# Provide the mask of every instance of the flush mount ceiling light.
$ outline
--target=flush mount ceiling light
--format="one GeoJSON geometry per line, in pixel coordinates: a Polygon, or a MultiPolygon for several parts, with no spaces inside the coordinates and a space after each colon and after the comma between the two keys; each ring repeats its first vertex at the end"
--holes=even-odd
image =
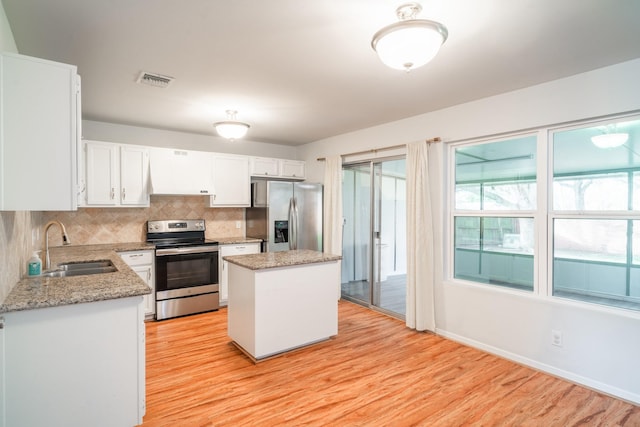
{"type": "Polygon", "coordinates": [[[627,142],[629,136],[628,133],[607,133],[599,135],[593,136],[592,135],[591,140],[594,145],[600,148],[614,148],[622,145],[627,142]]]}
{"type": "Polygon", "coordinates": [[[414,19],[423,8],[417,3],[407,3],[398,7],[396,12],[399,22],[387,26],[376,32],[372,39],[371,46],[378,54],[382,62],[391,68],[408,71],[426,64],[437,54],[441,46],[446,40],[448,36],[448,32],[445,26],[435,21],[420,19],[414,19]]]}
{"type": "Polygon", "coordinates": [[[227,118],[229,120],[214,123],[214,126],[218,134],[223,137],[232,140],[239,139],[245,136],[250,126],[249,124],[237,121],[236,118],[237,111],[233,110],[226,110],[227,118]]]}

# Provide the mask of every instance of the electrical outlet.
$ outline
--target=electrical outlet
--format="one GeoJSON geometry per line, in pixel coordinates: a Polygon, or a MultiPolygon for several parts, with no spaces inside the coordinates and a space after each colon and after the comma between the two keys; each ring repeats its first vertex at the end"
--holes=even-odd
{"type": "Polygon", "coordinates": [[[558,330],[552,330],[551,332],[552,338],[551,336],[552,342],[551,340],[552,345],[560,347],[564,346],[563,345],[563,338],[562,331],[558,330]]]}
{"type": "Polygon", "coordinates": [[[240,229],[241,227],[241,221],[236,221],[236,229],[240,229]]]}

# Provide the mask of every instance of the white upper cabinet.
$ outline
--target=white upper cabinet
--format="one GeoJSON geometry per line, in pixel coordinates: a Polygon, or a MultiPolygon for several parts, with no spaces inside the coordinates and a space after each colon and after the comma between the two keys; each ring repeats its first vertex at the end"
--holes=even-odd
{"type": "Polygon", "coordinates": [[[305,161],[287,160],[280,160],[280,176],[283,178],[301,179],[305,179],[305,161]]]}
{"type": "Polygon", "coordinates": [[[80,82],[75,66],[48,61],[17,54],[1,53],[0,61],[0,210],[75,210],[77,206],[77,155],[80,120],[80,82]]]}
{"type": "Polygon", "coordinates": [[[145,147],[133,146],[96,141],[86,141],[86,206],[149,206],[148,178],[149,174],[149,149],[145,147]]]}
{"type": "Polygon", "coordinates": [[[86,183],[87,187],[86,196],[86,205],[107,205],[114,206],[120,203],[116,200],[116,186],[119,186],[118,180],[117,161],[117,144],[103,143],[95,141],[86,141],[86,183]]]}
{"type": "Polygon", "coordinates": [[[205,152],[154,147],[150,149],[151,194],[172,195],[213,195],[213,183],[211,153],[205,152]]]}
{"type": "Polygon", "coordinates": [[[255,157],[251,157],[251,176],[273,177],[277,177],[279,174],[279,168],[278,159],[271,158],[255,157]]]}
{"type": "Polygon", "coordinates": [[[150,201],[148,188],[149,174],[149,149],[145,147],[122,145],[120,147],[120,185],[121,189],[120,198],[121,205],[149,206],[150,201]]]}
{"type": "Polygon", "coordinates": [[[241,156],[221,154],[212,154],[212,161],[214,192],[210,199],[210,207],[246,207],[250,206],[250,187],[249,158],[245,156],[241,156]]]}
{"type": "Polygon", "coordinates": [[[278,179],[282,179],[305,180],[305,162],[303,161],[270,158],[258,157],[251,157],[251,176],[278,179]]]}

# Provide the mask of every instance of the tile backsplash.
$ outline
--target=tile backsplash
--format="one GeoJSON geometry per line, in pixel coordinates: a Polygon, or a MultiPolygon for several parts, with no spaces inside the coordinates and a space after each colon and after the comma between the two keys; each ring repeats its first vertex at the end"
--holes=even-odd
{"type": "MultiPolygon", "coordinates": [[[[51,220],[58,220],[64,224],[72,244],[95,244],[144,241],[146,237],[146,221],[151,220],[176,219],[206,219],[206,238],[244,236],[244,208],[211,208],[207,207],[208,198],[201,196],[151,196],[150,208],[81,208],[73,212],[43,212],[43,224],[51,220]],[[242,225],[240,229],[236,228],[237,221],[242,225]]],[[[54,225],[49,232],[49,241],[51,246],[58,246],[62,244],[61,234],[54,225]]],[[[40,242],[44,241],[44,236],[40,236],[40,242]]]]}
{"type": "Polygon", "coordinates": [[[0,303],[4,300],[12,288],[24,273],[26,268],[26,262],[30,255],[33,249],[31,235],[32,226],[37,223],[39,214],[35,212],[19,211],[17,212],[11,211],[0,212],[0,303]]]}

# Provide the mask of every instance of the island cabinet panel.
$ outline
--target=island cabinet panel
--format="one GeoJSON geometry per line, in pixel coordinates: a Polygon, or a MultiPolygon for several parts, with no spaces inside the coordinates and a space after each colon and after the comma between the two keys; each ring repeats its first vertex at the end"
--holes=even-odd
{"type": "Polygon", "coordinates": [[[104,301],[6,313],[2,314],[3,327],[0,331],[4,348],[3,372],[0,397],[3,414],[0,418],[0,425],[9,426],[133,426],[141,423],[145,410],[145,347],[144,312],[142,296],[104,301]]]}
{"type": "Polygon", "coordinates": [[[335,283],[340,280],[339,261],[257,270],[251,270],[229,262],[229,284],[228,333],[235,343],[256,360],[276,355],[283,352],[325,340],[338,334],[337,302],[335,288],[335,283]]]}

